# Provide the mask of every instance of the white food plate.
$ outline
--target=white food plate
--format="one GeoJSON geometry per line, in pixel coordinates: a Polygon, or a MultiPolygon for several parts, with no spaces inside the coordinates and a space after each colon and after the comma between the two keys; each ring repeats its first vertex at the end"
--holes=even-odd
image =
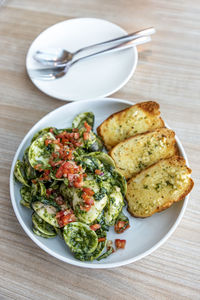
{"type": "MultiPolygon", "coordinates": [[[[74,258],[64,241],[58,237],[51,239],[46,239],[36,236],[32,230],[32,219],[31,221],[32,210],[26,208],[20,205],[20,184],[15,181],[13,174],[14,167],[17,159],[22,159],[24,151],[29,145],[34,134],[41,129],[47,127],[51,127],[63,128],[70,127],[74,117],[81,112],[92,111],[95,116],[95,128],[110,115],[134,104],[128,101],[108,98],[103,99],[89,100],[67,104],[49,113],[33,126],[24,138],[17,151],[13,160],[10,177],[10,192],[13,207],[18,220],[27,234],[38,246],[51,255],[63,261],[77,266],[91,268],[108,268],[122,266],[136,261],[146,256],[151,253],[164,243],[175,230],[184,214],[189,197],[188,195],[185,200],[174,204],[168,209],[162,212],[155,214],[147,219],[134,218],[124,209],[125,214],[129,216],[131,226],[128,230],[121,234],[116,234],[112,227],[108,234],[108,238],[113,240],[117,238],[126,239],[126,248],[123,250],[119,250],[104,260],[100,261],[86,262],[82,262],[74,258]]],[[[188,163],[186,155],[182,145],[177,136],[176,140],[181,154],[185,159],[188,166],[188,163]]]]}
{"type": "Polygon", "coordinates": [[[31,76],[31,70],[41,68],[40,64],[36,62],[33,58],[34,53],[38,50],[54,48],[59,48],[74,52],[83,47],[116,38],[127,34],[127,32],[118,26],[105,20],[92,18],[80,18],[78,19],[71,19],[54,25],[42,32],[33,42],[28,51],[26,61],[26,66],[28,74],[33,83],[43,92],[50,96],[63,100],[73,101],[87,99],[103,98],[115,92],[125,85],[132,75],[135,70],[138,60],[138,56],[136,47],[129,48],[117,52],[106,54],[87,60],[79,62],[73,66],[65,76],[59,79],[47,81],[37,79],[31,76]]]}

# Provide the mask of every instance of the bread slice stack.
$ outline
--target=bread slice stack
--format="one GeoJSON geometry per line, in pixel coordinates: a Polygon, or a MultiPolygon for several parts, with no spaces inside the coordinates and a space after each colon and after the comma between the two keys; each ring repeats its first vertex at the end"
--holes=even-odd
{"type": "Polygon", "coordinates": [[[136,217],[146,217],[170,207],[173,203],[182,200],[190,192],[193,186],[193,182],[190,176],[191,170],[186,166],[185,161],[182,157],[178,155],[179,153],[175,138],[175,133],[171,130],[165,127],[164,122],[160,116],[159,106],[156,102],[150,101],[137,104],[112,115],[108,118],[98,127],[97,132],[102,138],[107,149],[111,151],[109,153],[116,165],[117,170],[128,180],[129,178],[126,197],[128,204],[128,209],[131,214],[136,217]]]}

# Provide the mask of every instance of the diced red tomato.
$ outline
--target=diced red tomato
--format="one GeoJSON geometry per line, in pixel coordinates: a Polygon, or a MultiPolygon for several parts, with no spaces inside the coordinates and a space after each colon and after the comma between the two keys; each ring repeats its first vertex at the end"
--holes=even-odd
{"type": "Polygon", "coordinates": [[[46,193],[47,197],[49,197],[53,191],[53,189],[51,188],[47,189],[46,188],[46,193]]]}
{"type": "Polygon", "coordinates": [[[56,134],[56,138],[64,138],[66,133],[66,131],[64,131],[62,132],[57,135],[56,134]]]}
{"type": "Polygon", "coordinates": [[[40,164],[38,164],[33,167],[37,170],[39,170],[40,169],[42,165],[40,164]]]}
{"type": "Polygon", "coordinates": [[[102,171],[98,169],[96,169],[95,172],[95,174],[100,175],[102,174],[102,171]]]}
{"type": "Polygon", "coordinates": [[[83,201],[87,204],[90,205],[94,205],[94,199],[89,197],[88,195],[87,198],[83,201]]]}
{"type": "Polygon", "coordinates": [[[45,142],[45,146],[47,146],[52,143],[52,140],[50,139],[46,139],[45,142]]]}
{"type": "Polygon", "coordinates": [[[123,233],[124,231],[130,227],[130,225],[124,221],[119,220],[115,225],[114,228],[116,233],[123,233]]]}
{"type": "Polygon", "coordinates": [[[71,222],[75,222],[76,220],[76,218],[72,210],[65,210],[57,212],[56,216],[59,226],[62,227],[66,225],[71,222]]]}
{"type": "Polygon", "coordinates": [[[98,238],[98,242],[102,242],[106,240],[106,238],[104,237],[100,237],[102,238],[98,238]]]}
{"type": "Polygon", "coordinates": [[[101,225],[99,224],[94,224],[90,226],[90,229],[94,231],[99,230],[97,229],[101,228],[101,225]]]}
{"type": "Polygon", "coordinates": [[[84,122],[84,127],[85,127],[87,132],[90,132],[91,130],[91,126],[86,122],[84,122]]]}
{"type": "Polygon", "coordinates": [[[69,214],[67,215],[62,217],[62,219],[61,219],[63,223],[63,227],[64,226],[71,222],[75,222],[76,220],[76,218],[74,214],[69,214]]]}
{"type": "Polygon", "coordinates": [[[66,155],[68,160],[72,160],[73,158],[72,152],[68,152],[67,155],[66,155]]]}
{"type": "Polygon", "coordinates": [[[49,132],[54,133],[54,129],[52,127],[51,129],[50,127],[49,132]]]}
{"type": "Polygon", "coordinates": [[[64,217],[64,210],[62,210],[56,213],[56,217],[57,219],[62,217],[63,215],[64,217]]]}
{"type": "Polygon", "coordinates": [[[83,193],[84,191],[87,195],[92,196],[94,195],[94,191],[92,189],[88,188],[84,187],[86,188],[83,188],[83,193]]]}
{"type": "Polygon", "coordinates": [[[115,240],[115,245],[117,249],[124,249],[126,244],[126,240],[116,239],[115,240]]]}
{"type": "Polygon", "coordinates": [[[81,182],[75,181],[73,184],[75,188],[81,188],[83,184],[83,182],[81,182]]]}
{"type": "Polygon", "coordinates": [[[57,171],[55,176],[57,177],[55,178],[61,178],[63,174],[63,166],[60,166],[58,170],[57,171]]]}
{"type": "Polygon", "coordinates": [[[52,154],[52,158],[58,158],[58,153],[54,152],[52,154]]]}
{"type": "Polygon", "coordinates": [[[91,205],[83,205],[85,206],[80,205],[80,209],[87,212],[91,209],[91,205]]]}
{"type": "Polygon", "coordinates": [[[84,192],[83,191],[82,197],[85,203],[89,205],[94,205],[94,200],[95,199],[91,198],[91,196],[90,196],[84,192]]]}
{"type": "Polygon", "coordinates": [[[62,138],[62,144],[66,144],[70,142],[69,141],[67,138],[62,138]]]}
{"type": "Polygon", "coordinates": [[[59,144],[60,142],[60,138],[55,139],[57,140],[53,140],[54,145],[55,144],[59,144]]]}
{"type": "Polygon", "coordinates": [[[44,181],[42,180],[47,181],[50,179],[49,174],[50,174],[50,170],[46,169],[48,170],[43,170],[43,176],[39,178],[40,181],[44,181]]]}
{"type": "Polygon", "coordinates": [[[83,135],[84,140],[88,140],[89,138],[89,133],[88,132],[84,132],[83,135]]]}

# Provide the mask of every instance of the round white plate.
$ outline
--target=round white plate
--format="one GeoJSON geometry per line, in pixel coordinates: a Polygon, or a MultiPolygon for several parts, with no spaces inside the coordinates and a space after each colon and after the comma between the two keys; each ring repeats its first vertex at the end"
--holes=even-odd
{"type": "MultiPolygon", "coordinates": [[[[10,191],[12,203],[15,213],[21,225],[30,238],[42,249],[53,256],[65,262],[78,266],[90,268],[108,268],[120,266],[128,264],[138,260],[151,253],[164,243],[177,227],[184,213],[188,200],[188,195],[185,200],[174,204],[168,209],[160,213],[155,214],[151,217],[145,219],[133,218],[124,207],[124,211],[129,217],[131,227],[127,231],[120,235],[116,234],[112,227],[108,234],[108,238],[113,240],[117,238],[124,239],[127,241],[125,250],[119,250],[104,260],[100,261],[86,262],[82,262],[75,259],[64,242],[58,237],[51,239],[44,239],[33,234],[31,217],[32,211],[20,205],[20,184],[15,181],[13,175],[14,167],[17,159],[22,159],[23,154],[30,142],[34,134],[41,129],[47,127],[54,126],[58,128],[63,128],[70,127],[73,119],[79,112],[92,111],[95,115],[95,128],[106,118],[113,113],[133,105],[132,102],[116,99],[105,98],[100,100],[89,100],[67,104],[51,112],[41,119],[27,134],[21,143],[16,153],[12,164],[10,178],[10,191]]],[[[186,159],[186,163],[188,164],[187,158],[183,148],[178,138],[176,137],[177,142],[182,156],[186,159]]]]}
{"type": "Polygon", "coordinates": [[[137,49],[134,47],[113,53],[103,55],[83,61],[79,62],[73,66],[65,76],[59,79],[48,81],[38,80],[31,77],[31,70],[36,69],[42,66],[33,60],[33,54],[38,50],[56,48],[66,49],[72,53],[83,47],[101,42],[127,34],[125,30],[114,24],[101,19],[89,18],[81,18],[79,19],[71,19],[54,25],[42,32],[34,41],[29,49],[26,60],[27,71],[32,82],[42,91],[48,95],[63,100],[73,101],[77,100],[101,98],[109,95],[115,92],[125,85],[133,73],[136,67],[138,58],[137,49]]]}

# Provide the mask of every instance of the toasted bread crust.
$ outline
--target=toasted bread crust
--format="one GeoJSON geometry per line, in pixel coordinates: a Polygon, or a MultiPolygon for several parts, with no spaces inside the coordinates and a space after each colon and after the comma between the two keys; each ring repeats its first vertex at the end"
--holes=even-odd
{"type": "Polygon", "coordinates": [[[109,116],[97,129],[98,134],[102,139],[107,150],[109,150],[118,143],[128,137],[133,136],[137,134],[156,129],[157,128],[161,128],[165,126],[164,122],[160,116],[159,105],[158,103],[151,101],[143,102],[136,104],[121,111],[115,113],[109,116]],[[134,125],[130,122],[130,124],[126,126],[124,121],[130,121],[130,116],[128,115],[131,110],[138,112],[143,115],[146,120],[143,120],[143,129],[141,121],[139,132],[135,132],[134,127],[138,125],[138,120],[134,125]],[[124,133],[119,133],[119,126],[124,133]],[[113,129],[113,124],[116,124],[116,129],[113,129]],[[148,121],[149,124],[147,124],[147,119],[148,121]]]}
{"type": "Polygon", "coordinates": [[[115,162],[117,169],[128,179],[145,168],[155,163],[161,159],[170,157],[179,154],[178,149],[175,138],[175,132],[169,129],[165,128],[160,128],[153,131],[149,131],[141,134],[138,134],[123,141],[116,145],[109,153],[115,162]],[[158,144],[162,143],[160,147],[154,148],[154,144],[158,144]],[[138,168],[138,161],[141,164],[138,168]],[[150,145],[149,140],[153,140],[150,145]],[[149,155],[149,150],[151,150],[151,155],[149,155]],[[143,167],[141,163],[146,163],[143,167]]]}
{"type": "MultiPolygon", "coordinates": [[[[178,202],[182,200],[189,194],[192,189],[194,184],[193,180],[189,177],[187,187],[178,198],[170,199],[167,202],[160,206],[158,206],[152,211],[148,214],[143,215],[138,213],[134,213],[130,208],[128,205],[128,210],[131,215],[135,217],[141,218],[145,218],[153,215],[154,213],[163,211],[171,206],[173,203],[178,202]]],[[[164,159],[158,162],[142,171],[134,177],[129,180],[128,183],[128,189],[130,184],[132,180],[134,180],[137,176],[147,172],[147,170],[150,170],[163,161],[167,161],[168,162],[170,166],[178,166],[181,170],[181,168],[185,168],[185,173],[190,174],[191,174],[191,169],[186,166],[184,158],[180,156],[173,156],[173,157],[166,159],[164,159]]],[[[128,204],[130,200],[131,199],[128,200],[127,198],[128,204]]]]}

